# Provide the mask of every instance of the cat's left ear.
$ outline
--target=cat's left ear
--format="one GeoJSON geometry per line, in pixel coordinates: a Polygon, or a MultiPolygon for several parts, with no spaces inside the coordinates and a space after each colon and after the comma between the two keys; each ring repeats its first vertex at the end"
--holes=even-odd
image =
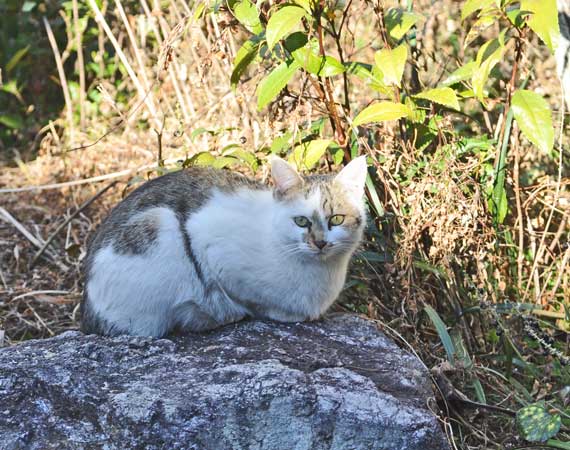
{"type": "Polygon", "coordinates": [[[361,156],[354,159],[339,172],[335,178],[335,181],[342,184],[347,189],[356,196],[361,197],[364,193],[364,189],[367,173],[367,167],[366,156],[361,156]]]}
{"type": "Polygon", "coordinates": [[[274,156],[271,160],[271,173],[275,187],[275,191],[278,196],[283,196],[292,191],[299,188],[303,185],[303,180],[297,172],[294,167],[279,157],[274,156]]]}

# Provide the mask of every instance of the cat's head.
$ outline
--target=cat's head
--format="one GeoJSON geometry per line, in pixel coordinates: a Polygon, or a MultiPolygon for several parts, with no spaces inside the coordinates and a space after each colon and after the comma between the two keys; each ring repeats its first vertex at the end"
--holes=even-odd
{"type": "Polygon", "coordinates": [[[311,258],[323,259],[352,253],[361,240],[366,217],[363,200],[367,166],[365,157],[361,156],[353,160],[336,175],[318,175],[301,177],[291,165],[279,158],[273,158],[271,168],[274,185],[275,210],[274,219],[275,236],[282,246],[281,251],[288,254],[311,258]]]}

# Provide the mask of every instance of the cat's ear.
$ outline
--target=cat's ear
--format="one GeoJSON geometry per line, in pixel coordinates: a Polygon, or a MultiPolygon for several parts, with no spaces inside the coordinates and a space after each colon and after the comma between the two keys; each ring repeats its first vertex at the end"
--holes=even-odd
{"type": "Polygon", "coordinates": [[[339,172],[335,178],[335,181],[343,185],[348,190],[356,196],[360,198],[364,193],[364,189],[367,172],[367,167],[366,156],[361,156],[354,159],[339,172]]]}
{"type": "Polygon", "coordinates": [[[303,184],[303,180],[297,172],[294,167],[279,157],[273,157],[271,160],[271,174],[275,186],[275,190],[279,195],[283,195],[294,189],[300,188],[303,184]]]}

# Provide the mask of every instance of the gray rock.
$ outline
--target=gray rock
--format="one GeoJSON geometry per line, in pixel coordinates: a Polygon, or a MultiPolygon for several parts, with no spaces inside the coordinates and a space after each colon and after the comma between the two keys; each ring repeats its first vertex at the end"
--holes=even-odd
{"type": "Polygon", "coordinates": [[[123,336],[112,338],[68,332],[55,338],[21,344],[0,351],[0,449],[132,449],[201,449],[294,450],[347,449],[437,450],[449,448],[436,418],[425,405],[433,394],[427,374],[417,359],[401,350],[369,321],[350,315],[338,315],[313,323],[287,324],[256,321],[238,323],[207,334],[174,337],[170,340],[123,336]]]}

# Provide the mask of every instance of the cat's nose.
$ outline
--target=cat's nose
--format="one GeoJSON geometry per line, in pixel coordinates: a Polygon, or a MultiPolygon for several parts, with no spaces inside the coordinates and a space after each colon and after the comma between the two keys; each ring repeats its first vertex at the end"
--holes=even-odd
{"type": "Polygon", "coordinates": [[[319,248],[319,249],[323,249],[327,244],[327,242],[323,240],[317,240],[315,241],[314,242],[315,246],[319,248]]]}

